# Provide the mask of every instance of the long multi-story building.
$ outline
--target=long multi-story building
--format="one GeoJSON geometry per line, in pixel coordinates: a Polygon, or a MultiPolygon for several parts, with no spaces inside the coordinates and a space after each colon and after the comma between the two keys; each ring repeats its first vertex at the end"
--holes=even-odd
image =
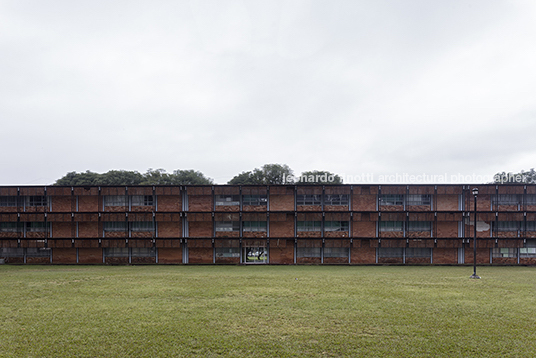
{"type": "Polygon", "coordinates": [[[536,264],[536,185],[361,185],[175,186],[92,186],[85,187],[43,186],[0,186],[0,259],[7,263],[111,264],[399,264],[472,264],[475,225],[477,236],[477,264],[536,264]],[[474,198],[471,192],[474,187],[479,188],[476,225],[474,218],[474,198]]]}

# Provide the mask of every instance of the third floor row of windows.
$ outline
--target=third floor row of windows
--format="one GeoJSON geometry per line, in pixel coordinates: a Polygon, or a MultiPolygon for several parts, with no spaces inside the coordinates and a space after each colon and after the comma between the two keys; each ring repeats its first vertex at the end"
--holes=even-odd
{"type": "MultiPolygon", "coordinates": [[[[49,210],[70,211],[96,211],[116,207],[127,209],[134,207],[150,207],[165,211],[198,210],[200,203],[206,205],[199,211],[218,210],[224,207],[235,207],[236,209],[250,206],[265,207],[269,210],[293,210],[299,207],[338,207],[342,210],[349,208],[356,210],[381,210],[389,207],[399,210],[417,206],[422,207],[416,210],[464,210],[464,201],[462,195],[439,195],[435,198],[433,194],[380,194],[367,196],[344,194],[300,194],[272,197],[267,194],[254,194],[250,195],[217,195],[209,196],[210,202],[200,200],[199,196],[193,197],[174,197],[171,201],[165,197],[153,195],[108,195],[88,197],[18,196],[0,196],[0,208],[21,208],[44,207],[49,210]],[[80,204],[84,207],[79,209],[80,204]]],[[[479,198],[478,209],[483,211],[499,209],[512,210],[519,210],[525,206],[536,205],[536,194],[497,194],[479,198]]],[[[471,197],[465,201],[467,211],[472,203],[471,197]]]]}

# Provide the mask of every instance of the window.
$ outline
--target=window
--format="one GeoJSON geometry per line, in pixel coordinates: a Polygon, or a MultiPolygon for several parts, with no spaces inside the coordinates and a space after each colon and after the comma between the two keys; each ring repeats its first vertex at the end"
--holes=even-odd
{"type": "Polygon", "coordinates": [[[526,204],[529,205],[536,205],[536,194],[527,194],[526,197],[526,204]]]}
{"type": "Polygon", "coordinates": [[[23,229],[22,223],[14,222],[0,222],[0,232],[22,232],[22,227],[23,229]]]}
{"type": "Polygon", "coordinates": [[[123,195],[108,195],[104,196],[104,205],[107,206],[126,206],[127,204],[127,196],[123,195]]]}
{"type": "Polygon", "coordinates": [[[492,257],[495,258],[505,257],[506,258],[516,258],[517,256],[517,248],[493,248],[492,251],[492,257]]]}
{"type": "Polygon", "coordinates": [[[349,222],[347,221],[325,221],[324,224],[324,231],[343,232],[348,232],[349,230],[349,222]]]}
{"type": "Polygon", "coordinates": [[[243,198],[243,205],[267,205],[268,200],[266,195],[244,195],[243,198]]]}
{"type": "Polygon", "coordinates": [[[497,222],[493,222],[493,224],[495,228],[498,232],[506,232],[517,231],[519,230],[521,226],[521,222],[517,221],[499,221],[497,222]]]}
{"type": "Polygon", "coordinates": [[[406,257],[413,258],[430,258],[431,256],[431,248],[406,248],[406,257]]]}
{"type": "Polygon", "coordinates": [[[403,256],[403,252],[404,248],[385,248],[381,247],[379,248],[378,249],[378,256],[381,258],[402,258],[403,256]]]}
{"type": "Polygon", "coordinates": [[[155,248],[145,247],[147,248],[130,248],[131,252],[131,257],[156,257],[156,252],[155,248]]]}
{"type": "Polygon", "coordinates": [[[47,228],[47,226],[50,227],[50,223],[40,222],[26,222],[25,224],[26,232],[45,232],[47,228]]]}
{"type": "Polygon", "coordinates": [[[265,221],[244,221],[243,224],[243,231],[246,232],[266,232],[267,230],[267,222],[265,221]]]}
{"type": "Polygon", "coordinates": [[[298,221],[297,224],[297,231],[302,232],[321,231],[321,221],[298,221]]]}
{"type": "Polygon", "coordinates": [[[297,205],[321,205],[322,203],[321,195],[297,194],[296,199],[297,205]]]}
{"type": "Polygon", "coordinates": [[[143,231],[154,231],[154,223],[151,221],[138,221],[134,222],[131,222],[130,225],[131,230],[134,231],[140,232],[143,231]]]}
{"type": "Polygon", "coordinates": [[[407,195],[406,205],[431,205],[431,195],[427,194],[421,195],[423,194],[418,194],[414,195],[407,195]]]}
{"type": "Polygon", "coordinates": [[[320,258],[321,254],[321,249],[320,247],[316,248],[298,247],[296,253],[297,257],[316,257],[320,258]]]}
{"type": "Polygon", "coordinates": [[[104,222],[104,231],[110,232],[125,231],[127,230],[127,222],[123,221],[117,221],[113,222],[104,222]]]}
{"type": "Polygon", "coordinates": [[[240,204],[240,196],[238,195],[216,195],[215,198],[215,202],[216,206],[235,206],[240,204]]]}
{"type": "Polygon", "coordinates": [[[404,223],[403,221],[381,221],[380,224],[380,231],[387,232],[401,232],[403,231],[404,223]]]}
{"type": "Polygon", "coordinates": [[[536,247],[528,247],[526,248],[519,248],[519,253],[521,258],[534,257],[536,257],[536,247]]]}
{"type": "Polygon", "coordinates": [[[24,248],[0,248],[0,257],[24,257],[24,248]]]}
{"type": "Polygon", "coordinates": [[[103,249],[104,253],[104,256],[107,257],[128,257],[129,255],[129,248],[105,248],[103,249]]]}
{"type": "Polygon", "coordinates": [[[0,207],[16,207],[17,205],[17,197],[15,196],[0,196],[0,207]]]}
{"type": "Polygon", "coordinates": [[[408,231],[431,231],[431,222],[427,221],[409,221],[408,224],[408,231]]]}
{"type": "Polygon", "coordinates": [[[324,200],[325,198],[324,204],[327,205],[341,205],[341,206],[350,204],[349,203],[349,195],[347,194],[333,194],[335,195],[329,194],[331,195],[326,194],[324,200]]]}
{"type": "Polygon", "coordinates": [[[349,252],[348,249],[349,248],[330,248],[326,247],[325,249],[324,247],[324,256],[325,258],[334,257],[348,257],[349,252]]]}
{"type": "Polygon", "coordinates": [[[221,258],[239,258],[240,256],[240,252],[238,247],[229,248],[221,247],[216,247],[215,249],[215,253],[216,257],[221,258]]]}
{"type": "Polygon", "coordinates": [[[216,221],[215,224],[215,228],[216,232],[226,232],[239,231],[240,227],[240,222],[238,221],[216,221]]]}
{"type": "Polygon", "coordinates": [[[529,231],[536,231],[536,221],[527,221],[526,224],[526,230],[529,231]]]}
{"type": "Polygon", "coordinates": [[[396,194],[382,194],[384,195],[380,195],[380,201],[381,205],[403,205],[404,201],[404,195],[396,194]]]}
{"type": "Polygon", "coordinates": [[[131,205],[134,206],[153,206],[154,204],[154,197],[151,195],[133,195],[131,198],[131,205]]]}
{"type": "Polygon", "coordinates": [[[47,206],[47,197],[45,196],[27,196],[26,199],[27,206],[47,206]]]}
{"type": "Polygon", "coordinates": [[[51,253],[51,249],[49,248],[27,248],[26,251],[26,256],[31,257],[49,257],[51,253]]]}
{"type": "Polygon", "coordinates": [[[500,205],[518,205],[522,203],[522,195],[508,194],[501,194],[497,195],[497,204],[500,205]]]}

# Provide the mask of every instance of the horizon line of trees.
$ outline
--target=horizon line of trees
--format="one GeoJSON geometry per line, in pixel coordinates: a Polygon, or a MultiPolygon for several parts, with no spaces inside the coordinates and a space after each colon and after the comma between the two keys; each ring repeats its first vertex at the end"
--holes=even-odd
{"type": "MultiPolygon", "coordinates": [[[[182,170],[178,169],[170,173],[163,169],[155,169],[149,168],[144,174],[137,171],[117,170],[111,170],[105,173],[98,173],[87,170],[86,172],[69,172],[61,178],[55,181],[53,185],[62,186],[74,186],[115,185],[210,185],[215,184],[213,179],[206,176],[201,171],[189,170],[182,170]]],[[[306,171],[296,178],[292,169],[287,164],[265,164],[262,167],[240,173],[227,182],[227,184],[239,185],[298,184],[342,184],[343,180],[340,176],[327,171],[306,171]]]]}

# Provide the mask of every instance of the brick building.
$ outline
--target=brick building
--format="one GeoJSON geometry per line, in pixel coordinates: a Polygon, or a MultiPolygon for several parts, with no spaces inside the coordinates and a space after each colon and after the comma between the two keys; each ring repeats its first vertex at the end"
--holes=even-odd
{"type": "MultiPolygon", "coordinates": [[[[410,264],[469,264],[473,262],[473,237],[474,233],[472,185],[299,185],[241,186],[217,185],[213,186],[142,186],[112,187],[8,186],[0,187],[0,257],[7,263],[115,264],[142,263],[175,264],[185,263],[302,264],[381,264],[385,263],[410,264]]],[[[476,229],[477,233],[477,264],[536,264],[536,185],[501,185],[474,185],[479,188],[476,229]]]]}

